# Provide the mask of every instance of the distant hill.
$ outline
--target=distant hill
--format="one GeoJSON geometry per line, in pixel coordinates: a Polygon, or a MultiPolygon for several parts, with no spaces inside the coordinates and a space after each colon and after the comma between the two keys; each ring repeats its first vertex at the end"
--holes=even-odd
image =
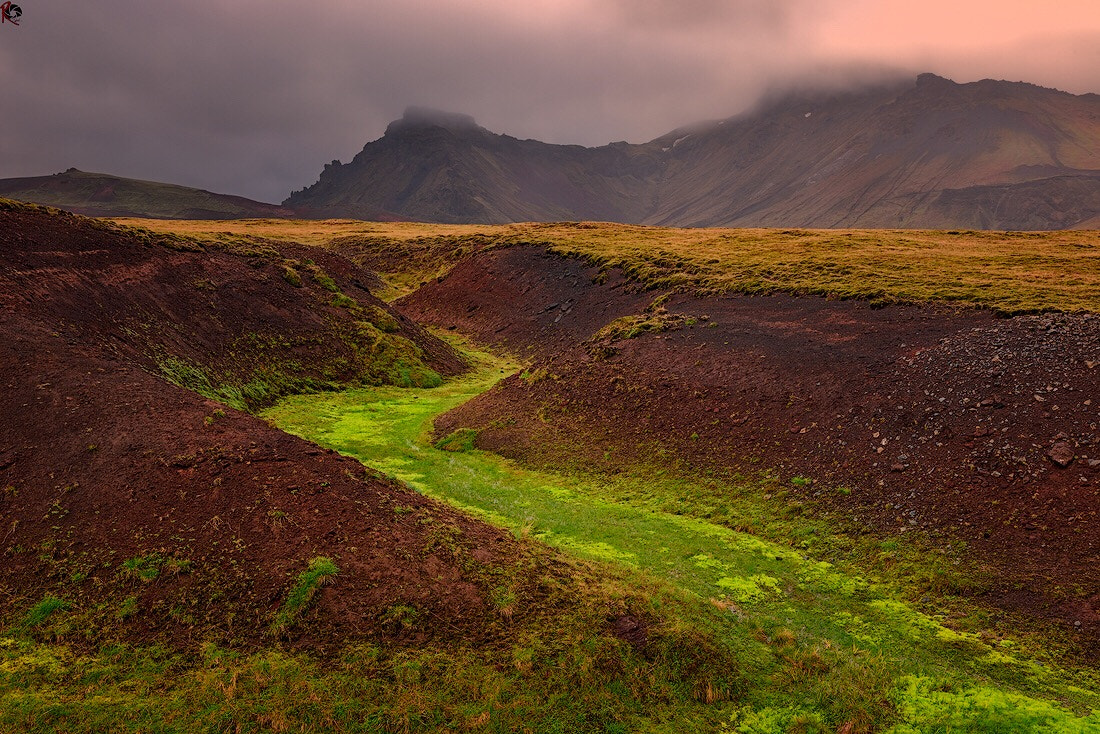
{"type": "Polygon", "coordinates": [[[284,207],[255,201],[242,197],[216,193],[177,185],[132,179],[106,174],[85,172],[72,168],[64,172],[47,176],[0,179],[0,196],[21,201],[53,206],[89,216],[133,216],[172,219],[212,219],[292,216],[292,212],[284,207]]]}
{"type": "Polygon", "coordinates": [[[1024,83],[987,80],[963,85],[928,73],[910,81],[844,93],[799,93],[769,100],[753,111],[729,119],[678,130],[644,144],[615,143],[596,148],[556,145],[491,133],[468,117],[412,108],[350,162],[326,165],[317,183],[290,196],[283,204],[309,216],[405,219],[453,223],[576,220],[598,220],[674,226],[891,227],[1002,229],[1054,229],[1096,226],[1100,212],[1100,95],[1079,96],[1024,83]]]}

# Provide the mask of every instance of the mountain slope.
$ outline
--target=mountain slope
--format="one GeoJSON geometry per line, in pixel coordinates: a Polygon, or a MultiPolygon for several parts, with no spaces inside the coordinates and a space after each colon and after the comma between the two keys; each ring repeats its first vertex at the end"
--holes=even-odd
{"type": "MultiPolygon", "coordinates": [[[[664,198],[668,202],[652,215],[650,222],[693,226],[742,225],[843,227],[848,226],[964,226],[952,209],[950,195],[942,201],[937,192],[1042,181],[1011,210],[990,218],[989,228],[1008,228],[1004,220],[1020,218],[1048,185],[1058,187],[1062,176],[1100,177],[1100,96],[1079,97],[1026,84],[988,81],[962,85],[924,74],[912,85],[855,94],[789,97],[756,113],[732,120],[680,145],[664,198]]],[[[1077,201],[1068,201],[1062,215],[1033,223],[1036,229],[1055,228],[1086,218],[1077,201]]]]}
{"type": "Polygon", "coordinates": [[[1100,95],[1077,96],[1028,84],[987,80],[963,85],[925,73],[914,81],[845,93],[801,93],[768,101],[757,110],[726,120],[679,130],[642,145],[615,143],[597,148],[553,145],[491,133],[467,117],[413,109],[348,163],[327,165],[316,184],[291,195],[283,204],[315,216],[392,217],[444,222],[484,222],[594,220],[677,226],[936,227],[1052,229],[1087,225],[1100,211],[1100,95]]]}
{"type": "Polygon", "coordinates": [[[588,220],[639,221],[651,207],[652,180],[660,173],[661,159],[655,146],[633,146],[621,143],[595,148],[555,145],[494,134],[480,127],[469,117],[413,108],[400,120],[390,124],[384,137],[369,144],[348,165],[327,164],[317,183],[290,196],[284,204],[304,214],[321,217],[399,218],[454,223],[578,219],[588,220]]]}
{"type": "Polygon", "coordinates": [[[85,172],[73,168],[54,175],[0,180],[0,196],[21,201],[58,207],[88,216],[133,216],[175,219],[210,219],[286,217],[293,213],[283,207],[251,200],[246,198],[170,184],[124,178],[107,174],[85,172]]]}

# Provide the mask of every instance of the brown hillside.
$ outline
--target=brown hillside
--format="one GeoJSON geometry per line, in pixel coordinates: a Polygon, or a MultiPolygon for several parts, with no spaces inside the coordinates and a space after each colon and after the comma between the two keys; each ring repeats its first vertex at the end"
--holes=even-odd
{"type": "MultiPolygon", "coordinates": [[[[271,255],[179,250],[193,242],[145,237],[77,217],[7,202],[0,209],[0,366],[5,415],[0,424],[0,551],[5,571],[0,581],[4,625],[11,623],[46,594],[68,601],[86,626],[68,631],[68,640],[97,640],[124,624],[128,638],[151,637],[186,646],[208,640],[248,644],[269,635],[273,618],[311,558],[329,556],[340,570],[299,624],[293,623],[282,634],[324,650],[349,636],[489,635],[501,618],[488,591],[503,578],[517,589],[518,615],[531,608],[530,563],[509,534],[483,525],[371,473],[358,464],[276,430],[262,421],[164,381],[156,355],[222,366],[209,374],[231,379],[263,372],[260,362],[300,362],[289,374],[293,378],[374,379],[355,359],[369,353],[339,330],[357,318],[350,308],[328,305],[332,292],[307,279],[297,288],[280,275],[288,250],[271,255]],[[434,622],[410,631],[391,615],[395,605],[409,605],[434,622]]],[[[364,308],[377,307],[428,354],[438,370],[458,369],[453,353],[352,285],[370,276],[343,259],[327,256],[324,270],[364,308]]]]}
{"type": "Polygon", "coordinates": [[[11,295],[40,316],[65,324],[72,340],[93,344],[189,387],[218,395],[241,407],[262,405],[290,390],[361,381],[373,384],[430,380],[433,371],[450,375],[462,369],[461,359],[445,345],[368,293],[375,276],[345,259],[317,249],[244,237],[211,238],[206,245],[190,239],[126,231],[95,221],[16,205],[0,210],[7,242],[3,254],[11,295]]]}
{"type": "Polygon", "coordinates": [[[545,379],[513,379],[436,421],[441,435],[462,426],[480,429],[479,446],[540,465],[602,467],[612,471],[647,462],[746,473],[777,469],[784,483],[797,475],[814,482],[790,487],[825,510],[890,533],[915,531],[965,541],[969,555],[989,565],[995,580],[987,596],[997,605],[1063,620],[1094,635],[1100,632],[1100,431],[1100,318],[1093,314],[1023,316],[999,320],[989,312],[928,306],[873,307],[865,303],[790,296],[703,298],[679,294],[663,305],[650,305],[659,293],[644,293],[616,276],[602,284],[598,269],[528,247],[481,252],[403,301],[402,308],[416,319],[461,329],[535,359],[529,372],[545,379]],[[602,328],[624,314],[636,314],[613,329],[602,328]]]}

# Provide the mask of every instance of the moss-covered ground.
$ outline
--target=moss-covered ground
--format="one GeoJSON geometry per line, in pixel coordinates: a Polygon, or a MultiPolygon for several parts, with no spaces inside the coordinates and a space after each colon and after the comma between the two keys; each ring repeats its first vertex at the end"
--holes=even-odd
{"type": "MultiPolygon", "coordinates": [[[[905,540],[846,546],[820,522],[790,511],[767,523],[775,491],[766,478],[740,484],[673,475],[649,468],[618,477],[533,472],[473,447],[474,435],[454,435],[431,442],[433,417],[490,387],[515,366],[482,354],[479,369],[433,389],[381,387],[290,398],[264,413],[276,425],[360,458],[422,491],[512,530],[536,554],[544,542],[559,549],[565,574],[546,579],[545,609],[516,610],[517,596],[504,578],[492,599],[504,619],[518,619],[506,635],[485,646],[437,635],[421,646],[366,639],[348,640],[338,654],[320,657],[283,642],[277,633],[262,649],[230,650],[199,642],[194,651],[114,641],[92,649],[72,644],[73,612],[63,600],[48,596],[25,610],[7,610],[11,623],[0,632],[0,731],[529,731],[948,732],[1100,732],[1100,681],[1094,668],[1071,666],[1027,637],[986,630],[979,612],[962,619],[959,604],[939,597],[938,584],[926,584],[920,610],[909,601],[915,579],[944,577],[932,567],[955,563],[950,553],[922,555],[905,540]],[[845,546],[878,562],[828,563],[845,546]],[[618,635],[607,627],[625,621],[618,635]]],[[[296,582],[305,596],[340,571],[318,567],[317,579],[305,572],[296,582]]],[[[418,626],[415,609],[393,609],[394,628],[418,626]]],[[[952,589],[965,584],[969,570],[964,564],[947,572],[952,589]]],[[[133,559],[133,573],[146,572],[149,559],[133,559]]],[[[286,626],[299,618],[288,606],[286,626]]]]}
{"type": "MultiPolygon", "coordinates": [[[[526,470],[497,456],[471,449],[467,435],[431,444],[432,417],[491,387],[510,366],[483,357],[481,371],[433,390],[371,389],[289,399],[265,413],[282,428],[353,456],[404,481],[424,493],[580,557],[622,566],[686,592],[699,606],[723,611],[722,643],[737,652],[746,685],[728,719],[732,730],[751,732],[832,730],[851,724],[849,731],[871,728],[895,731],[1100,731],[1100,679],[1093,670],[1064,668],[1027,642],[935,613],[935,589],[927,589],[922,612],[907,602],[906,589],[870,569],[862,576],[857,563],[839,567],[822,560],[802,539],[823,531],[813,520],[788,522],[786,543],[735,530],[736,518],[708,519],[677,502],[677,497],[713,495],[713,489],[692,488],[689,480],[643,473],[623,478],[554,475],[526,470]]],[[[746,513],[759,488],[730,486],[726,490],[746,513]]],[[[881,544],[883,555],[899,553],[897,541],[881,544]]],[[[934,555],[926,564],[950,563],[946,556],[934,555]]]]}

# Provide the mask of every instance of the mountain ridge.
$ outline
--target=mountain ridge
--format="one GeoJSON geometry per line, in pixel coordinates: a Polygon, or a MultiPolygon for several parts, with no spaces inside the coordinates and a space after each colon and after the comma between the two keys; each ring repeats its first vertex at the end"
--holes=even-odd
{"type": "Polygon", "coordinates": [[[207,219],[290,217],[498,224],[528,221],[599,221],[675,227],[757,227],[1042,230],[1100,227],[1100,94],[1077,95],[1024,82],[985,80],[961,84],[930,73],[915,78],[845,90],[800,90],[767,96],[751,109],[728,118],[687,124],[644,143],[614,142],[595,147],[554,144],[496,133],[479,125],[470,115],[412,106],[350,161],[325,164],[316,182],[275,205],[193,188],[72,169],[52,176],[0,179],[0,195],[95,216],[207,219]]]}
{"type": "Polygon", "coordinates": [[[1100,216],[1100,95],[1075,95],[1026,83],[989,80],[960,84],[931,73],[912,80],[853,91],[792,93],[765,100],[755,109],[720,121],[685,126],[643,144],[615,143],[591,148],[543,143],[489,132],[469,117],[411,109],[346,164],[328,164],[316,183],[292,194],[283,204],[309,216],[387,217],[449,223],[590,220],[669,226],[940,227],[1004,229],[1056,229],[1080,226],[1100,216]]]}

